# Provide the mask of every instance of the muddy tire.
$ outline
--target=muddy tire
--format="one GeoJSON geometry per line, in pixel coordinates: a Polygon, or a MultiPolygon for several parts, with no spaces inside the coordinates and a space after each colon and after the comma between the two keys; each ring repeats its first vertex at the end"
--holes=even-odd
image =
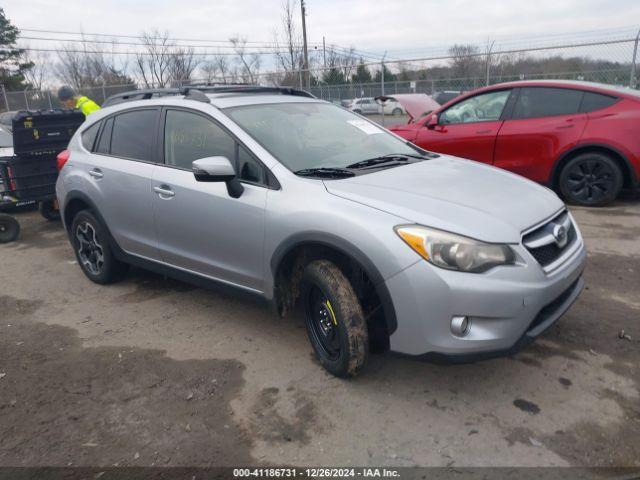
{"type": "Polygon", "coordinates": [[[108,284],[120,280],[129,267],[116,259],[111,248],[106,230],[90,210],[83,210],[76,214],[73,220],[70,235],[71,240],[78,263],[85,274],[92,281],[99,284],[108,284]]]}
{"type": "Polygon", "coordinates": [[[303,274],[302,295],[307,332],[318,361],[329,372],[338,377],[346,378],[356,376],[364,367],[368,358],[368,347],[369,343],[367,326],[360,303],[349,281],[339,268],[330,261],[318,260],[311,263],[306,267],[303,274]]]}

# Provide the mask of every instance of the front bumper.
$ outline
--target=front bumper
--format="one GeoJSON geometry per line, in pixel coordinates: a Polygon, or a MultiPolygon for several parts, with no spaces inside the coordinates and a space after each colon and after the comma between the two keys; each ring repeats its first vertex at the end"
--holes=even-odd
{"type": "Polygon", "coordinates": [[[575,301],[583,289],[584,283],[581,277],[586,259],[586,251],[581,237],[578,232],[579,247],[552,273],[545,273],[522,246],[515,247],[516,253],[526,261],[514,266],[499,267],[483,274],[471,274],[440,269],[424,261],[420,261],[386,281],[395,308],[399,328],[390,336],[391,351],[438,361],[458,362],[472,361],[511,354],[526,346],[559,319],[575,301]],[[455,336],[450,329],[451,317],[465,315],[472,321],[468,333],[462,337],[455,336]]]}

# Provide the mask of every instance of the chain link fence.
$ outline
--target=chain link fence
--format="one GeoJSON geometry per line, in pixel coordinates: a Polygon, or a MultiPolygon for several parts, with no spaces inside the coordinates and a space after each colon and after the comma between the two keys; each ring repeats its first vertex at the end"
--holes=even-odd
{"type": "MultiPolygon", "coordinates": [[[[334,56],[332,65],[320,60],[309,71],[309,89],[316,97],[338,103],[343,100],[401,93],[425,93],[431,95],[441,92],[465,92],[487,85],[516,80],[561,79],[598,82],[638,89],[638,47],[640,32],[627,29],[591,35],[572,36],[570,41],[560,36],[532,40],[523,39],[501,44],[496,43],[455,45],[444,50],[435,50],[420,58],[400,59],[389,57],[384,62],[334,56]]],[[[1,86],[0,111],[28,109],[61,108],[55,91],[42,90],[7,91],[1,86]]],[[[304,79],[307,71],[290,72],[267,72],[256,74],[260,84],[293,86],[305,88],[304,79]]],[[[100,103],[113,94],[138,88],[134,85],[105,85],[79,89],[80,93],[100,103]]],[[[201,84],[206,82],[192,79],[183,84],[201,84]]]]}

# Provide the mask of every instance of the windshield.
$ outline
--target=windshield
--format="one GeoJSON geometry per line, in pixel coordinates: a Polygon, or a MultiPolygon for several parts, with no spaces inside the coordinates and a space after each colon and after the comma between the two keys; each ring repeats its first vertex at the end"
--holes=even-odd
{"type": "Polygon", "coordinates": [[[371,122],[341,108],[330,104],[320,103],[279,103],[233,107],[229,108],[224,111],[241,127],[291,171],[324,167],[341,168],[366,159],[394,154],[415,155],[420,152],[371,122]]]}

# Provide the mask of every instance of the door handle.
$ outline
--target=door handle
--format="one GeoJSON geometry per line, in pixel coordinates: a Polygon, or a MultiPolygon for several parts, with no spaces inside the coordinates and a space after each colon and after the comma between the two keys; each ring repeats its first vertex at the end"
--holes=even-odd
{"type": "Polygon", "coordinates": [[[104,177],[104,175],[100,169],[98,168],[96,168],[89,171],[89,175],[97,179],[100,179],[104,177]]]}
{"type": "Polygon", "coordinates": [[[492,130],[490,129],[485,129],[487,130],[482,130],[476,131],[476,134],[488,134],[492,132],[492,130]]]}
{"type": "Polygon", "coordinates": [[[158,193],[161,197],[174,197],[175,193],[169,186],[165,185],[160,185],[162,186],[157,186],[153,188],[154,192],[158,193]]]}

